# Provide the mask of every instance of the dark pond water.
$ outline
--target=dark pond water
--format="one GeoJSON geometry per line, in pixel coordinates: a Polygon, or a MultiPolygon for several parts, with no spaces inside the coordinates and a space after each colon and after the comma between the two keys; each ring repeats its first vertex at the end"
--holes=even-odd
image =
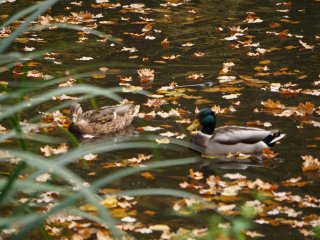
{"type": "MultiPolygon", "coordinates": [[[[123,40],[122,45],[100,42],[98,37],[86,35],[87,39],[81,43],[77,42],[80,35],[71,30],[54,30],[31,33],[27,35],[45,39],[45,43],[30,42],[26,44],[15,43],[10,50],[22,51],[25,46],[34,47],[38,50],[48,48],[59,54],[56,60],[62,63],[58,65],[50,61],[42,61],[37,70],[55,76],[62,75],[69,70],[76,73],[98,70],[101,65],[110,68],[105,78],[86,78],[86,82],[105,88],[119,86],[119,76],[132,76],[131,85],[140,86],[137,69],[148,68],[155,70],[155,79],[151,87],[147,89],[151,94],[162,94],[158,90],[174,81],[179,85],[194,84],[206,82],[215,82],[213,92],[204,87],[185,88],[184,97],[176,97],[164,96],[168,103],[162,106],[160,110],[168,112],[172,108],[180,108],[187,112],[184,117],[193,120],[196,107],[200,108],[220,105],[222,109],[233,105],[237,111],[218,115],[218,126],[231,124],[244,125],[257,120],[273,124],[270,128],[277,128],[287,134],[286,138],[272,149],[279,154],[277,158],[263,162],[237,163],[227,163],[203,158],[198,164],[153,170],[154,179],[147,179],[140,176],[133,176],[114,183],[112,188],[129,189],[137,188],[162,187],[179,189],[179,182],[189,181],[189,168],[204,172],[206,176],[215,175],[221,176],[226,173],[240,173],[253,180],[259,178],[266,182],[280,184],[279,192],[288,192],[302,196],[311,195],[319,200],[319,171],[310,173],[302,172],[302,161],[301,156],[308,155],[319,158],[320,128],[309,123],[320,121],[319,83],[320,75],[320,2],[313,0],[304,0],[287,2],[279,1],[220,1],[210,0],[170,1],[138,1],[145,4],[144,10],[124,8],[133,1],[120,1],[121,6],[113,9],[92,7],[93,1],[84,1],[82,6],[69,5],[69,1],[61,1],[51,9],[51,16],[67,15],[71,12],[89,11],[94,14],[102,14],[101,18],[96,18],[97,30],[110,34],[123,40]],[[283,117],[275,116],[273,111],[262,106],[261,102],[270,99],[278,101],[288,107],[296,107],[301,103],[311,102],[316,110],[312,114],[302,117],[283,117]],[[283,187],[282,181],[299,177],[310,183],[302,187],[283,187]],[[239,34],[236,40],[227,39],[235,34],[228,29],[238,25],[242,29],[249,28],[243,34],[239,34]],[[141,29],[147,24],[146,17],[154,28],[141,37],[133,37],[133,33],[142,34],[141,29]],[[228,73],[221,73],[223,63],[234,62],[228,73]],[[187,80],[190,74],[203,74],[203,78],[196,80],[187,80]],[[235,80],[227,82],[220,81],[219,76],[234,76],[235,80]],[[121,51],[123,47],[134,48],[138,51],[132,53],[121,51]],[[240,94],[236,99],[227,99],[223,96],[235,93],[240,94]],[[76,61],[83,56],[93,57],[93,61],[76,61]],[[297,94],[285,94],[281,89],[297,90],[297,94]],[[170,45],[164,48],[160,43],[167,37],[170,45]],[[203,104],[195,98],[187,98],[192,95],[207,100],[203,104]],[[314,49],[308,49],[302,44],[312,45],[314,49]],[[196,57],[193,53],[204,53],[202,57],[196,57]],[[258,23],[246,23],[250,21],[255,19],[258,23]],[[174,55],[172,60],[163,59],[174,55]],[[249,15],[258,17],[249,19],[249,15]],[[252,53],[258,56],[248,56],[252,53]]],[[[164,197],[140,198],[138,220],[146,223],[155,224],[160,223],[169,225],[172,229],[183,227],[191,229],[205,224],[204,219],[212,213],[206,212],[194,219],[172,216],[170,205],[173,199],[164,197]],[[154,210],[157,214],[151,217],[143,214],[144,210],[154,210]]],[[[116,162],[135,156],[140,153],[157,155],[159,159],[166,159],[195,156],[199,154],[186,149],[177,151],[167,150],[146,150],[136,149],[102,155],[87,170],[75,165],[71,167],[89,182],[116,169],[101,168],[107,162],[116,162]],[[96,176],[89,176],[88,172],[96,172],[96,176]]],[[[184,139],[189,141],[191,135],[185,130],[188,124],[177,123],[175,117],[163,118],[157,116],[151,120],[136,119],[133,124],[134,128],[150,126],[170,125],[156,132],[135,132],[134,135],[160,134],[167,131],[184,133],[188,136],[184,139]]],[[[265,234],[265,239],[304,239],[303,235],[289,225],[281,224],[276,227],[266,224],[256,224],[255,229],[259,232],[265,234]]],[[[290,219],[297,221],[310,214],[317,214],[319,224],[319,201],[317,207],[298,208],[297,204],[283,203],[303,213],[298,217],[290,219]]],[[[146,103],[148,97],[124,92],[122,96],[139,104],[146,103]]],[[[11,14],[16,11],[15,4],[1,4],[0,15],[11,14]]],[[[103,98],[96,98],[100,106],[113,104],[110,100],[103,98]]],[[[83,102],[83,108],[90,109],[90,102],[83,102]]],[[[0,79],[10,78],[10,74],[2,73],[0,79]]],[[[152,108],[142,107],[141,112],[150,112],[152,108]]],[[[47,109],[48,105],[42,105],[41,110],[47,109]]],[[[114,141],[114,136],[105,141],[114,141]]]]}

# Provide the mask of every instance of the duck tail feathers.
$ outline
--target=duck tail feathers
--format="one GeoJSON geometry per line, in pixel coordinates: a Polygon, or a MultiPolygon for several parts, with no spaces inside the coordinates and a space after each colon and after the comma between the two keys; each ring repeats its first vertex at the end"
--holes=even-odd
{"type": "Polygon", "coordinates": [[[286,136],[286,134],[280,134],[280,135],[274,138],[270,143],[270,144],[274,144],[286,136]]]}
{"type": "Polygon", "coordinates": [[[280,131],[276,131],[278,132],[275,132],[267,136],[263,141],[270,147],[271,147],[277,142],[286,136],[286,134],[282,134],[280,131]]]}
{"type": "Polygon", "coordinates": [[[135,105],[134,110],[133,116],[135,116],[139,113],[140,107],[140,105],[135,105]]]}

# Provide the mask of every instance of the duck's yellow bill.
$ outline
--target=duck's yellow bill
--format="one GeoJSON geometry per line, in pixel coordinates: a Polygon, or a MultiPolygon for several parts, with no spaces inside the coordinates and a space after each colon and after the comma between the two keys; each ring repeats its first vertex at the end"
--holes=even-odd
{"type": "Polygon", "coordinates": [[[187,128],[188,131],[192,131],[200,126],[200,123],[198,119],[197,119],[195,120],[194,120],[192,124],[187,128]]]}

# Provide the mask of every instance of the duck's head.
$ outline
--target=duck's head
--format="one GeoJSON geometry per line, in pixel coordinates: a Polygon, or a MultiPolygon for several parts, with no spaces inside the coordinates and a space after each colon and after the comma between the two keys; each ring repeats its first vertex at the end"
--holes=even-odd
{"type": "Polygon", "coordinates": [[[79,103],[78,103],[71,105],[70,112],[70,114],[71,122],[74,123],[78,122],[78,121],[80,118],[82,114],[82,109],[79,103]]]}
{"type": "Polygon", "coordinates": [[[197,118],[188,128],[189,131],[191,131],[201,125],[202,127],[201,132],[205,133],[206,134],[212,135],[216,126],[216,117],[214,112],[209,108],[201,109],[197,116],[197,118]]]}

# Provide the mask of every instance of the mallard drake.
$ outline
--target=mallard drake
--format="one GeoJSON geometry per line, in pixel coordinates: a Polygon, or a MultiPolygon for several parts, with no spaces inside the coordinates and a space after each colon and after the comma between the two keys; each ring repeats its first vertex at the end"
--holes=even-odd
{"type": "Polygon", "coordinates": [[[201,131],[195,134],[192,139],[193,143],[203,148],[206,155],[224,155],[230,153],[235,153],[239,152],[248,154],[257,153],[261,153],[263,149],[272,147],[274,144],[286,135],[277,130],[266,130],[258,128],[235,126],[227,126],[216,128],[216,117],[214,112],[210,108],[206,109],[202,109],[199,113],[196,120],[187,129],[191,131],[201,125],[202,125],[201,131]]]}
{"type": "Polygon", "coordinates": [[[85,134],[93,134],[91,135],[103,134],[117,131],[131,124],[133,119],[139,111],[140,106],[138,105],[127,104],[111,106],[105,106],[99,109],[93,110],[88,111],[83,113],[83,111],[80,104],[76,104],[71,107],[70,111],[71,119],[71,123],[69,127],[69,130],[76,133],[85,134]]]}

